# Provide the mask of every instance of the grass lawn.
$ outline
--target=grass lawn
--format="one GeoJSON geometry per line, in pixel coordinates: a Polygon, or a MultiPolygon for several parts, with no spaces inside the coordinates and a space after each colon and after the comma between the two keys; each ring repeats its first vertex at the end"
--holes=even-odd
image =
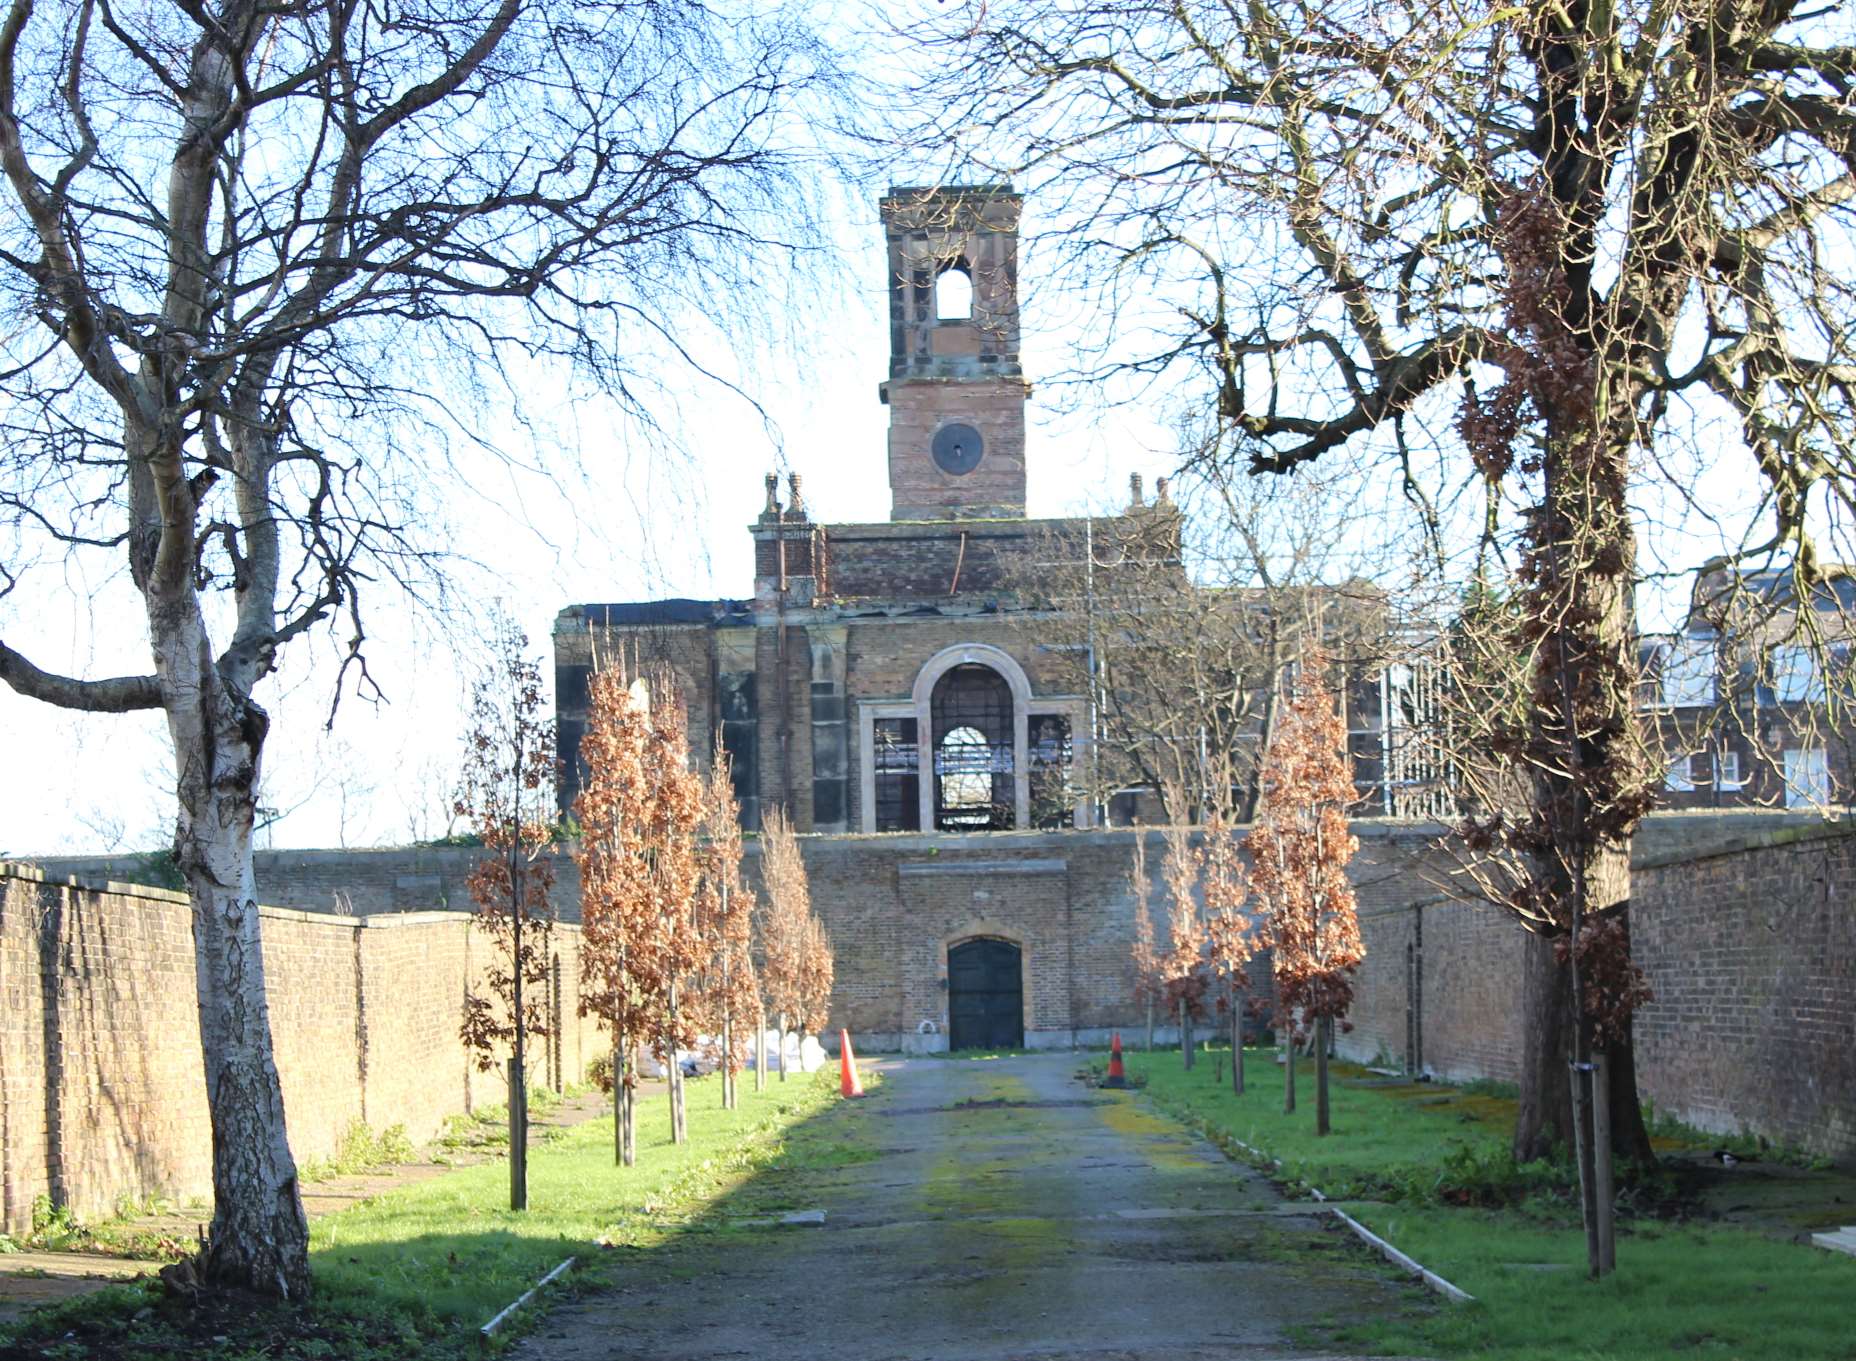
{"type": "Polygon", "coordinates": [[[530,1154],[529,1211],[509,1211],[507,1162],[489,1162],[395,1190],[312,1224],[311,1245],[316,1297],[305,1310],[221,1309],[188,1313],[162,1300],[156,1287],[121,1287],[30,1318],[11,1342],[0,1334],[0,1358],[200,1358],[215,1361],[334,1361],[432,1361],[475,1354],[478,1328],[564,1258],[575,1255],[594,1274],[607,1253],[650,1248],[686,1230],[759,1171],[798,1158],[829,1156],[837,1098],[835,1069],[770,1084],[759,1095],[743,1080],[739,1110],[723,1111],[719,1078],[688,1083],[691,1140],[679,1149],[669,1143],[667,1104],[661,1098],[643,1103],[639,1113],[639,1160],[631,1170],[614,1166],[611,1117],[580,1125],[530,1154]]]}
{"type": "Polygon", "coordinates": [[[1368,1227],[1478,1298],[1472,1305],[1441,1307],[1401,1321],[1362,1321],[1343,1328],[1338,1341],[1361,1350],[1439,1357],[1489,1357],[1509,1361],[1654,1361],[1658,1358],[1786,1358],[1790,1361],[1856,1361],[1856,1261],[1745,1229],[1639,1217],[1620,1221],[1617,1274],[1598,1284],[1587,1280],[1576,1204],[1564,1195],[1565,1172],[1543,1166],[1515,1169],[1507,1154],[1514,1104],[1504,1096],[1431,1084],[1357,1085],[1370,1077],[1353,1065],[1334,1064],[1331,1135],[1314,1136],[1312,1063],[1298,1064],[1298,1111],[1282,1114],[1283,1072],[1267,1049],[1246,1054],[1247,1093],[1240,1099],[1215,1081],[1216,1055],[1202,1055],[1192,1074],[1183,1073],[1177,1052],[1127,1055],[1130,1074],[1160,1107],[1220,1138],[1241,1140],[1285,1164],[1278,1177],[1344,1198],[1345,1208],[1368,1227]],[[1452,1200],[1512,1200],[1513,1208],[1485,1208],[1452,1200]]]}

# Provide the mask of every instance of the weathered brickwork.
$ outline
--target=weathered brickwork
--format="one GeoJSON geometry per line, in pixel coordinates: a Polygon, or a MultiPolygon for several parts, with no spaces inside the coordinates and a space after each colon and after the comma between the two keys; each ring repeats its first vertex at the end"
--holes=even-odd
{"type": "MultiPolygon", "coordinates": [[[[836,978],[831,1025],[849,1027],[866,1048],[944,1049],[948,1021],[947,950],[965,940],[983,936],[1010,941],[1023,952],[1025,1041],[1034,1048],[1105,1042],[1109,1028],[1131,1029],[1137,1024],[1130,953],[1135,908],[1128,880],[1135,836],[1146,836],[1154,918],[1163,932],[1166,905],[1158,880],[1163,852],[1159,832],[1130,830],[1044,833],[1003,833],[977,837],[934,835],[803,838],[813,903],[835,942],[836,978]]],[[[1424,891],[1433,828],[1373,823],[1364,827],[1354,874],[1364,901],[1375,906],[1408,901],[1424,891]]],[[[747,872],[754,878],[758,860],[751,847],[747,872]]]]}
{"type": "MultiPolygon", "coordinates": [[[[34,1200],[43,1194],[83,1219],[107,1215],[122,1201],[150,1196],[210,1197],[211,1145],[199,1043],[190,909],[184,895],[119,883],[87,888],[22,867],[0,865],[0,1231],[29,1228],[34,1200]]],[[[457,1037],[465,989],[489,963],[485,945],[459,913],[424,912],[362,918],[262,907],[266,981],[292,1148],[299,1160],[329,1155],[348,1126],[363,1120],[378,1130],[400,1124],[415,1141],[432,1136],[448,1114],[505,1098],[500,1076],[478,1074],[457,1037]]],[[[600,1042],[575,1014],[573,984],[578,975],[578,931],[568,927],[558,938],[563,991],[553,1038],[541,1050],[543,1080],[578,1081],[600,1042]]]]}
{"type": "MultiPolygon", "coordinates": [[[[1015,519],[963,522],[950,531],[946,525],[917,523],[835,524],[827,527],[832,595],[845,601],[910,597],[945,600],[1023,589],[1041,553],[1053,552],[1051,545],[1073,539],[1077,521],[1015,519]]],[[[1064,550],[1074,559],[1080,551],[1070,546],[1064,550]]]]}
{"type": "MultiPolygon", "coordinates": [[[[1656,1106],[1706,1130],[1748,1131],[1834,1157],[1856,1157],[1856,918],[1844,887],[1856,879],[1856,842],[1845,828],[1799,826],[1802,818],[1751,814],[1652,818],[1641,836],[1633,879],[1632,929],[1635,953],[1657,995],[1638,1015],[1635,1035],[1640,1089],[1656,1106]]],[[[1515,1079],[1522,1049],[1515,1004],[1521,989],[1522,935],[1510,919],[1487,907],[1434,900],[1362,913],[1367,952],[1343,1052],[1360,1059],[1412,1064],[1446,1078],[1515,1079]],[[1411,1008],[1413,972],[1421,1005],[1411,1008]]]]}

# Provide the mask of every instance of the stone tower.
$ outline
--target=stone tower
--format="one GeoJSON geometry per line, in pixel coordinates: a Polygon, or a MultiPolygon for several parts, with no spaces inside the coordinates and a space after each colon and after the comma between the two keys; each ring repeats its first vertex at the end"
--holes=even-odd
{"type": "Polygon", "coordinates": [[[943,188],[894,188],[879,202],[888,248],[891,336],[890,373],[879,392],[891,411],[888,449],[893,521],[1023,518],[1026,504],[1025,404],[1029,391],[1020,367],[1016,245],[1023,198],[1003,186],[955,186],[943,188]]]}

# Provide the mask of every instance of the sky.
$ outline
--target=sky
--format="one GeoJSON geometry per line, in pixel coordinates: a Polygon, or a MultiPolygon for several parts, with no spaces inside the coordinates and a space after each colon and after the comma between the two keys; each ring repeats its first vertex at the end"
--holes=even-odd
{"type": "MultiPolygon", "coordinates": [[[[452,610],[439,618],[381,585],[367,599],[369,671],[381,698],[345,693],[331,727],[342,627],[294,642],[258,696],[274,720],[266,748],[259,847],[323,847],[397,844],[447,833],[470,684],[495,605],[516,618],[545,664],[554,616],[568,604],[677,596],[740,597],[752,591],[749,522],[760,512],[767,470],[800,472],[813,517],[829,523],[887,518],[886,413],[876,394],[888,360],[885,260],[875,184],[819,205],[830,250],[813,298],[802,293],[769,342],[720,347],[705,356],[759,406],[710,384],[675,392],[663,413],[687,459],[638,438],[600,400],[571,397],[564,376],[540,370],[522,377],[553,402],[551,472],[526,466],[523,431],[494,423],[434,475],[425,539],[451,547],[452,610]]],[[[160,715],[74,716],[0,689],[0,857],[157,850],[172,841],[172,763],[160,715]]],[[[1029,512],[1044,516],[1120,508],[1130,473],[1165,474],[1176,461],[1171,417],[1178,394],[1158,389],[1137,403],[1110,405],[1047,385],[1031,399],[1028,450],[1029,512]]],[[[32,590],[0,600],[0,636],[44,668],[92,678],[149,670],[142,606],[115,561],[102,578],[83,575],[99,565],[72,560],[41,567],[32,590]]],[[[1684,567],[1731,544],[1709,525],[1710,508],[1739,509],[1750,491],[1743,450],[1702,414],[1678,457],[1639,497],[1647,570],[1684,567]]],[[[1047,287],[1035,239],[1041,204],[1028,201],[1021,278],[1023,367],[1032,382],[1062,373],[1100,325],[1073,297],[1047,287]]],[[[1648,592],[1644,627],[1669,627],[1685,592],[1678,582],[1648,592]]],[[[1389,478],[1374,493],[1395,502],[1389,478]]]]}

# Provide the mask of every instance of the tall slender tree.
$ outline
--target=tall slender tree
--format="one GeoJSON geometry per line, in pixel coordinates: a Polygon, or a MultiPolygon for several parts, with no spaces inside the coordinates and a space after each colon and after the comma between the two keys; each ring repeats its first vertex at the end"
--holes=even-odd
{"type": "Polygon", "coordinates": [[[1169,782],[1164,797],[1170,815],[1163,831],[1165,848],[1161,875],[1169,900],[1168,944],[1160,965],[1168,1006],[1178,1021],[1183,1067],[1189,1071],[1194,1065],[1194,1039],[1191,1022],[1202,1013],[1207,983],[1204,967],[1205,933],[1202,910],[1198,896],[1200,873],[1199,858],[1192,844],[1192,829],[1186,821],[1187,795],[1178,784],[1169,782]]]}
{"type": "Polygon", "coordinates": [[[807,924],[811,916],[808,878],[791,820],[777,807],[765,817],[762,833],[762,874],[767,907],[762,917],[760,978],[767,1008],[777,1022],[779,1074],[784,1081],[786,1074],[786,1044],[789,1025],[798,1022],[805,1010],[803,986],[807,924]]]}
{"type": "Polygon", "coordinates": [[[607,420],[654,428],[648,396],[696,373],[688,318],[750,321],[792,270],[817,191],[788,113],[829,86],[835,64],[796,12],[743,14],[615,0],[441,0],[405,6],[223,0],[146,6],[9,0],[0,13],[0,433],[0,682],[25,697],[87,714],[160,713],[174,749],[175,857],[193,904],[201,1051],[212,1133],[213,1223],[202,1265],[210,1280],[299,1299],[310,1290],[307,1236],[272,1045],[251,839],[270,726],[263,687],[292,641],[340,622],[344,682],[369,679],[363,659],[370,594],[397,615],[386,579],[431,588],[440,562],[431,493],[451,440],[479,444],[513,403],[550,415],[562,392],[531,377],[542,369],[610,398],[607,420]],[[71,579],[113,577],[135,603],[148,664],[111,680],[60,674],[21,636],[59,613],[71,579]]]}
{"type": "Polygon", "coordinates": [[[747,1048],[746,1022],[757,1013],[757,987],[752,950],[755,898],[741,877],[743,842],[730,759],[718,737],[704,786],[702,870],[705,899],[703,915],[714,938],[705,990],[706,1014],[719,1037],[725,1108],[732,1109],[738,1105],[738,1077],[747,1048]]]}
{"type": "Polygon", "coordinates": [[[620,666],[608,665],[596,670],[589,683],[587,724],[579,752],[586,771],[575,811],[581,826],[579,857],[582,886],[582,971],[579,1013],[596,1016],[612,1036],[611,1070],[615,1108],[615,1161],[627,1166],[636,1163],[636,1055],[655,1008],[654,980],[659,976],[651,838],[657,821],[650,761],[649,695],[642,681],[631,681],[620,666]]]}
{"type": "MultiPolygon", "coordinates": [[[[1352,1001],[1352,975],[1364,958],[1353,888],[1345,868],[1359,845],[1348,826],[1348,812],[1356,797],[1345,749],[1346,732],[1325,675],[1327,658],[1317,649],[1309,653],[1265,759],[1266,793],[1263,812],[1246,840],[1253,860],[1252,886],[1267,907],[1267,926],[1279,1006],[1291,1018],[1299,1012],[1314,1028],[1317,1091],[1316,1130],[1320,1136],[1329,1133],[1328,1057],[1334,1021],[1343,1017],[1352,1001]]],[[[1285,1107],[1293,1110],[1294,1037],[1290,1035],[1285,1107]]]]}
{"type": "Polygon", "coordinates": [[[486,852],[469,877],[469,889],[476,904],[475,926],[492,940],[494,954],[482,989],[467,991],[461,1036],[486,1072],[507,1049],[510,1134],[511,1209],[526,1210],[528,1038],[549,1035],[547,997],[554,912],[550,896],[555,874],[548,859],[557,820],[554,796],[556,765],[554,725],[546,710],[539,662],[526,655],[527,638],[511,621],[499,620],[496,659],[475,686],[469,737],[456,809],[480,837],[486,852]]]}
{"type": "Polygon", "coordinates": [[[650,850],[655,898],[659,998],[652,1038],[666,1068],[673,1142],[680,1144],[688,1139],[687,1099],[680,1053],[695,1046],[699,1008],[692,1006],[690,995],[706,967],[708,942],[698,910],[700,871],[698,839],[706,808],[702,781],[691,768],[687,736],[687,710],[668,669],[659,669],[646,679],[651,695],[646,769],[652,781],[654,818],[650,850]]]}
{"type": "Polygon", "coordinates": [[[835,975],[835,959],[831,939],[821,920],[815,915],[809,915],[804,929],[799,994],[801,1032],[822,1036],[829,1024],[831,999],[835,975]]]}
{"type": "Polygon", "coordinates": [[[1154,1046],[1155,1014],[1163,999],[1164,987],[1151,907],[1152,887],[1147,868],[1144,830],[1136,828],[1129,874],[1130,890],[1135,903],[1134,934],[1131,951],[1134,974],[1134,998],[1137,1005],[1144,1007],[1146,1022],[1146,1051],[1151,1053],[1154,1046]]]}
{"type": "Polygon", "coordinates": [[[1233,1091],[1241,1094],[1245,1088],[1243,1037],[1249,983],[1248,966],[1256,951],[1255,928],[1247,909],[1247,875],[1239,849],[1237,829],[1227,818],[1219,802],[1213,803],[1205,820],[1201,852],[1203,889],[1207,918],[1208,957],[1212,971],[1224,982],[1230,1018],[1233,1056],[1233,1091]]]}

